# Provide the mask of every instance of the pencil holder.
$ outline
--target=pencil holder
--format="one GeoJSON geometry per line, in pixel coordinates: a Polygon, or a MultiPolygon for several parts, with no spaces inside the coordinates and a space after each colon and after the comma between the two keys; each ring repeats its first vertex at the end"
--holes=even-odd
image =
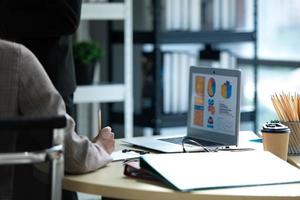
{"type": "Polygon", "coordinates": [[[280,122],[283,124],[289,127],[291,132],[290,133],[289,141],[288,152],[289,155],[293,155],[300,154],[300,121],[296,121],[292,122],[280,122]]]}

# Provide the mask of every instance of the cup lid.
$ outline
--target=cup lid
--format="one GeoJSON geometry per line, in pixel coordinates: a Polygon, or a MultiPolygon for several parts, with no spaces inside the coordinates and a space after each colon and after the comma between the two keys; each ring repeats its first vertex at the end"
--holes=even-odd
{"type": "Polygon", "coordinates": [[[265,123],[262,128],[261,131],[264,132],[280,133],[283,133],[290,132],[290,129],[288,128],[289,127],[280,123],[265,123]]]}

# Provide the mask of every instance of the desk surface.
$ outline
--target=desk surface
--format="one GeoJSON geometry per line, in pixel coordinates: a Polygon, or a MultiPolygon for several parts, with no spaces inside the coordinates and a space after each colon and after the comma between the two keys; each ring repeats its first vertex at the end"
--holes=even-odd
{"type": "MultiPolygon", "coordinates": [[[[300,199],[300,183],[294,184],[287,184],[263,186],[243,187],[222,189],[200,190],[186,193],[184,192],[177,192],[157,182],[129,178],[123,175],[123,167],[122,162],[114,162],[105,167],[94,172],[82,175],[71,175],[65,176],[63,183],[63,187],[68,190],[100,195],[113,198],[130,199],[183,199],[187,200],[198,199],[196,200],[207,199],[213,200],[228,199],[271,199],[300,199]]],[[[246,146],[246,142],[249,138],[247,133],[239,141],[242,146],[246,146]]],[[[251,146],[259,150],[262,150],[262,145],[258,143],[250,143],[247,147],[251,146]]],[[[294,156],[292,162],[296,162],[300,160],[300,158],[294,156]]]]}

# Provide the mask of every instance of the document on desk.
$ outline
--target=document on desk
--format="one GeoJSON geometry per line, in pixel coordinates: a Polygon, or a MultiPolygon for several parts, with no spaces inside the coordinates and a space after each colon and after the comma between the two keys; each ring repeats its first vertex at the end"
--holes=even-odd
{"type": "Polygon", "coordinates": [[[141,156],[142,155],[133,151],[125,152],[121,151],[123,150],[119,150],[112,153],[113,162],[114,161],[126,160],[130,159],[137,158],[141,156]]]}
{"type": "Polygon", "coordinates": [[[253,152],[228,152],[206,153],[155,154],[144,155],[140,157],[140,165],[141,169],[147,170],[162,181],[177,190],[184,191],[189,191],[199,189],[235,187],[275,184],[300,182],[300,170],[268,152],[253,152]]]}

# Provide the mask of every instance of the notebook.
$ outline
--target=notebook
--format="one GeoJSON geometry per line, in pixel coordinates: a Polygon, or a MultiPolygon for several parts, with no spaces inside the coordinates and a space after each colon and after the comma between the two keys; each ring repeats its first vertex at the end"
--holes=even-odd
{"type": "MultiPolygon", "coordinates": [[[[182,144],[183,136],[186,136],[202,146],[209,148],[215,148],[221,146],[228,146],[237,145],[240,120],[240,90],[241,74],[240,70],[234,69],[200,67],[190,66],[189,79],[188,109],[187,118],[187,133],[179,137],[177,136],[171,136],[155,138],[151,137],[140,137],[124,139],[123,142],[133,145],[167,153],[183,151],[182,144]]],[[[195,145],[195,150],[203,148],[195,145]]]]}

